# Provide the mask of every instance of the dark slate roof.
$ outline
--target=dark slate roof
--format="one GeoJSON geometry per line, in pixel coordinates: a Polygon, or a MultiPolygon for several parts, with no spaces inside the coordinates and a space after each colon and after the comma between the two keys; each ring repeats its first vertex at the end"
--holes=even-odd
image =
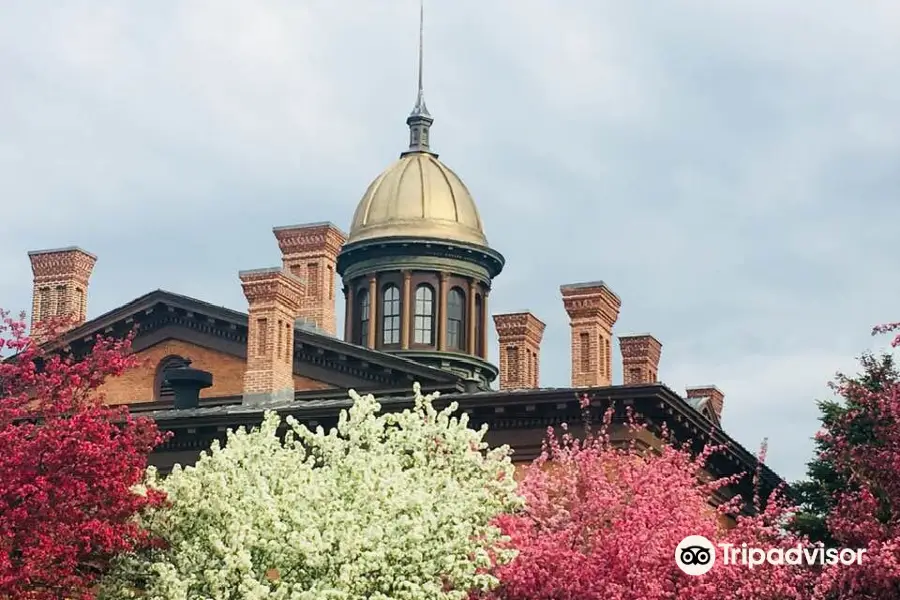
{"type": "MultiPolygon", "coordinates": [[[[442,393],[439,403],[457,401],[462,409],[479,408],[496,409],[507,407],[571,402],[585,395],[597,400],[651,401],[658,407],[667,406],[678,423],[690,423],[696,431],[702,431],[709,435],[710,443],[727,447],[739,461],[748,466],[756,465],[756,456],[722,430],[709,414],[700,412],[687,400],[663,384],[636,384],[589,388],[548,388],[442,393]]],[[[298,392],[294,400],[283,400],[242,405],[240,397],[208,399],[202,401],[199,408],[177,410],[173,408],[142,410],[137,406],[135,411],[160,423],[163,428],[175,426],[190,427],[192,422],[233,422],[244,424],[261,419],[263,413],[270,410],[295,416],[299,419],[312,419],[335,414],[353,405],[346,391],[335,390],[326,392],[298,392]]],[[[396,390],[392,393],[387,391],[374,393],[377,401],[385,408],[411,406],[414,398],[408,391],[396,390]]],[[[773,487],[782,482],[781,478],[764,465],[764,479],[773,487]]]]}

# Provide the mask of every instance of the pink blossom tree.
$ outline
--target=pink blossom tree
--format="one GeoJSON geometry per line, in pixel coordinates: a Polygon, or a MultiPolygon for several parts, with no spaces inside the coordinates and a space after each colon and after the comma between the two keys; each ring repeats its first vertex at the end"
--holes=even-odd
{"type": "MultiPolygon", "coordinates": [[[[7,354],[0,364],[0,600],[49,600],[94,598],[93,588],[117,553],[127,552],[152,542],[132,519],[144,506],[161,502],[160,494],[139,495],[133,488],[142,481],[149,451],[162,439],[152,421],[131,419],[126,409],[105,407],[97,391],[106,379],[120,374],[135,364],[129,353],[129,340],[96,339],[90,351],[78,359],[61,351],[49,354],[27,336],[23,318],[15,319],[0,310],[0,354],[7,354]]],[[[63,320],[41,324],[51,339],[65,327],[63,320]]]]}
{"type": "MultiPolygon", "coordinates": [[[[826,574],[820,586],[821,593],[831,598],[859,600],[876,600],[900,598],[900,383],[895,377],[874,388],[857,379],[839,378],[834,385],[836,393],[846,401],[846,409],[837,418],[829,421],[818,435],[821,450],[817,459],[834,465],[836,470],[846,475],[847,485],[835,493],[831,503],[833,507],[826,519],[828,530],[838,546],[867,549],[861,564],[832,570],[826,574]]],[[[875,327],[873,334],[900,331],[900,323],[875,327]]],[[[900,334],[892,342],[893,347],[900,345],[900,334]]]]}
{"type": "MultiPolygon", "coordinates": [[[[634,442],[625,446],[614,444],[609,435],[613,412],[607,412],[600,430],[578,439],[567,431],[561,436],[549,431],[543,454],[532,464],[520,486],[527,507],[520,513],[503,516],[498,523],[519,555],[497,571],[501,584],[489,597],[495,600],[696,600],[728,598],[762,600],[797,600],[810,598],[816,574],[806,567],[764,565],[751,570],[741,565],[725,565],[718,561],[709,573],[695,577],[681,572],[675,561],[675,549],[685,536],[700,535],[714,542],[788,548],[802,541],[780,527],[789,506],[775,494],[755,516],[738,517],[736,526],[728,530],[722,524],[722,515],[738,512],[739,497],[715,509],[710,502],[713,494],[737,482],[738,477],[711,480],[705,473],[710,457],[723,449],[709,446],[698,456],[669,443],[669,434],[663,431],[664,442],[658,452],[641,450],[634,442]]],[[[633,417],[628,422],[634,440],[642,431],[633,417]]]]}

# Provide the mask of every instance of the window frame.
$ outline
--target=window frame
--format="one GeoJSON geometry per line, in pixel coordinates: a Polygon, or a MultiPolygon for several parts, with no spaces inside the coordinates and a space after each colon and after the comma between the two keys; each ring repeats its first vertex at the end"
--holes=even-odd
{"type": "Polygon", "coordinates": [[[436,293],[433,285],[429,283],[420,283],[414,288],[413,301],[414,305],[412,329],[413,333],[413,344],[423,346],[434,346],[435,342],[435,337],[436,293]],[[428,294],[428,298],[420,298],[420,292],[424,292],[428,294]],[[427,338],[424,336],[427,332],[427,338]],[[420,337],[420,333],[424,334],[420,337]]]}
{"type": "Polygon", "coordinates": [[[393,346],[401,344],[402,326],[402,293],[400,288],[395,282],[388,282],[382,286],[380,295],[381,305],[380,321],[381,325],[380,337],[382,346],[393,346]],[[388,299],[388,292],[393,292],[391,299],[388,299]],[[388,327],[389,319],[392,326],[388,327]],[[390,331],[391,337],[387,338],[390,331]]]}
{"type": "Polygon", "coordinates": [[[479,293],[475,293],[475,313],[473,317],[475,320],[474,328],[475,332],[475,342],[474,346],[475,350],[475,355],[480,357],[484,355],[483,333],[484,323],[483,309],[484,305],[482,295],[479,293]]]}
{"type": "Polygon", "coordinates": [[[447,293],[447,314],[445,319],[446,333],[446,341],[447,349],[454,350],[461,352],[466,352],[466,294],[464,290],[458,286],[452,286],[447,293]],[[459,301],[458,305],[454,304],[452,300],[454,297],[458,297],[459,301]],[[452,324],[457,324],[457,329],[455,332],[452,324]],[[451,338],[455,335],[456,337],[455,344],[451,338]]]}
{"type": "Polygon", "coordinates": [[[355,309],[354,320],[356,327],[356,331],[354,337],[355,341],[361,346],[368,346],[369,325],[371,318],[371,300],[368,287],[362,287],[357,292],[355,302],[355,309]]]}

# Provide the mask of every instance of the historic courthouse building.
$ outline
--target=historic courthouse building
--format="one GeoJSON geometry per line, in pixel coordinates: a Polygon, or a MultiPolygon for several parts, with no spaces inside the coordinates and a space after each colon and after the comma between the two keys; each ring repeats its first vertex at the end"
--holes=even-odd
{"type": "MultiPolygon", "coordinates": [[[[372,181],[360,200],[347,234],[330,222],[274,227],[274,237],[282,255],[282,265],[237,273],[247,301],[247,312],[232,311],[197,299],[157,289],[107,313],[87,321],[88,288],[95,257],[78,247],[29,252],[33,273],[33,324],[53,315],[74,314],[78,323],[56,347],[82,352],[97,334],[122,336],[135,331],[133,348],[143,365],[108,383],[103,391],[110,403],[128,403],[133,411],[149,415],[174,436],[153,457],[160,468],[191,461],[229,428],[257,423],[266,409],[292,414],[304,423],[328,426],[349,403],[347,389],[374,393],[388,411],[410,405],[412,382],[457,401],[476,426],[489,423],[488,442],[511,444],[521,462],[536,456],[547,426],[581,422],[578,398],[586,394],[599,412],[612,403],[621,410],[632,405],[656,432],[665,423],[680,441],[723,444],[729,449],[716,458],[712,469],[722,475],[755,469],[755,458],[719,428],[724,396],[713,385],[689,389],[684,397],[657,381],[662,344],[651,335],[619,336],[623,385],[613,385],[613,334],[622,300],[602,281],[562,285],[559,292],[571,326],[571,388],[540,387],[540,347],[545,324],[532,312],[490,313],[490,298],[493,285],[502,285],[503,255],[488,243],[475,201],[463,181],[432,150],[430,132],[432,121],[419,85],[418,101],[408,119],[409,143],[398,159],[372,181]],[[495,362],[488,354],[490,335],[497,335],[500,353],[495,362]],[[338,333],[336,314],[344,310],[344,329],[338,333]]],[[[775,474],[764,468],[763,488],[770,489],[780,481],[775,474]]]]}

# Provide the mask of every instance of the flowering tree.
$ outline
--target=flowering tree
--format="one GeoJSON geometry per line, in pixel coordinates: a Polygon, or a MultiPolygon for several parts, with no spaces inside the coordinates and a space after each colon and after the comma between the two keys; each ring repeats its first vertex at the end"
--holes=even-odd
{"type": "MultiPolygon", "coordinates": [[[[729,598],[763,600],[808,598],[812,577],[806,569],[765,566],[753,569],[716,563],[712,571],[699,577],[681,573],[675,561],[675,549],[686,536],[701,535],[712,542],[784,547],[798,543],[795,537],[783,534],[779,525],[786,505],[774,497],[756,517],[739,518],[736,527],[727,532],[720,524],[719,514],[738,510],[739,498],[716,509],[710,505],[711,494],[737,481],[735,477],[704,482],[704,470],[711,455],[721,449],[708,447],[698,456],[664,442],[658,452],[641,451],[635,443],[623,446],[612,443],[609,433],[613,412],[608,412],[600,430],[579,440],[567,431],[561,438],[549,431],[544,451],[527,473],[520,487],[528,508],[516,514],[499,517],[499,525],[519,553],[513,561],[496,569],[502,585],[485,596],[497,600],[657,600],[729,598]]],[[[633,440],[643,431],[633,418],[629,420],[633,440]]]]}
{"type": "MultiPolygon", "coordinates": [[[[819,449],[818,460],[831,465],[847,482],[845,486],[833,491],[829,499],[829,512],[825,522],[831,537],[840,546],[866,548],[865,560],[861,564],[835,570],[829,573],[821,587],[833,598],[848,598],[863,600],[900,597],[900,383],[892,369],[889,375],[873,387],[866,378],[851,379],[839,377],[834,386],[837,392],[845,401],[843,409],[830,419],[823,419],[823,429],[818,435],[819,449]]],[[[900,330],[900,323],[875,328],[874,334],[900,330]]],[[[893,341],[893,347],[900,345],[900,336],[893,341]]]]}
{"type": "Polygon", "coordinates": [[[875,441],[876,432],[866,419],[848,419],[848,411],[855,410],[864,415],[864,407],[858,404],[858,400],[868,398],[868,394],[859,395],[861,390],[877,393],[883,393],[900,379],[892,354],[888,353],[877,356],[866,353],[860,357],[861,373],[852,377],[840,373],[831,386],[836,393],[836,398],[818,402],[821,413],[822,433],[816,437],[816,452],[813,460],[808,463],[807,478],[793,485],[801,509],[790,523],[793,529],[808,536],[813,541],[820,541],[831,547],[841,546],[829,530],[828,523],[829,516],[835,509],[840,496],[852,489],[858,491],[858,483],[853,481],[851,465],[845,460],[840,460],[834,444],[836,437],[856,446],[865,446],[875,441]]]}
{"type": "Polygon", "coordinates": [[[493,559],[507,560],[506,553],[491,553],[501,536],[491,522],[499,513],[519,506],[508,448],[488,450],[482,439],[486,430],[469,429],[466,416],[454,417],[455,403],[438,412],[416,386],[415,409],[380,415],[380,405],[370,396],[360,397],[352,392],[353,407],[342,412],[336,429],[311,431],[289,416],[283,441],[280,433],[281,419],[273,413],[267,414],[259,430],[229,432],[225,446],[214,445],[193,467],[177,468],[163,481],[152,473],[147,488],[164,490],[172,505],[166,510],[149,509],[143,522],[168,542],[168,548],[135,554],[124,561],[105,584],[106,598],[148,597],[163,600],[213,599],[332,600],[378,600],[463,599],[471,588],[485,588],[495,581],[485,570],[493,559]]]}
{"type": "MultiPolygon", "coordinates": [[[[148,453],[160,438],[153,423],[129,419],[127,412],[105,407],[96,389],[109,377],[118,375],[134,364],[128,354],[129,342],[98,338],[89,353],[79,359],[61,353],[47,355],[25,335],[24,315],[16,320],[0,310],[0,353],[13,354],[0,363],[0,599],[34,600],[95,597],[91,589],[117,552],[134,550],[150,540],[132,519],[140,509],[158,500],[158,494],[139,496],[131,489],[142,480],[148,453]]],[[[42,325],[52,336],[66,326],[62,319],[42,325]]]]}

